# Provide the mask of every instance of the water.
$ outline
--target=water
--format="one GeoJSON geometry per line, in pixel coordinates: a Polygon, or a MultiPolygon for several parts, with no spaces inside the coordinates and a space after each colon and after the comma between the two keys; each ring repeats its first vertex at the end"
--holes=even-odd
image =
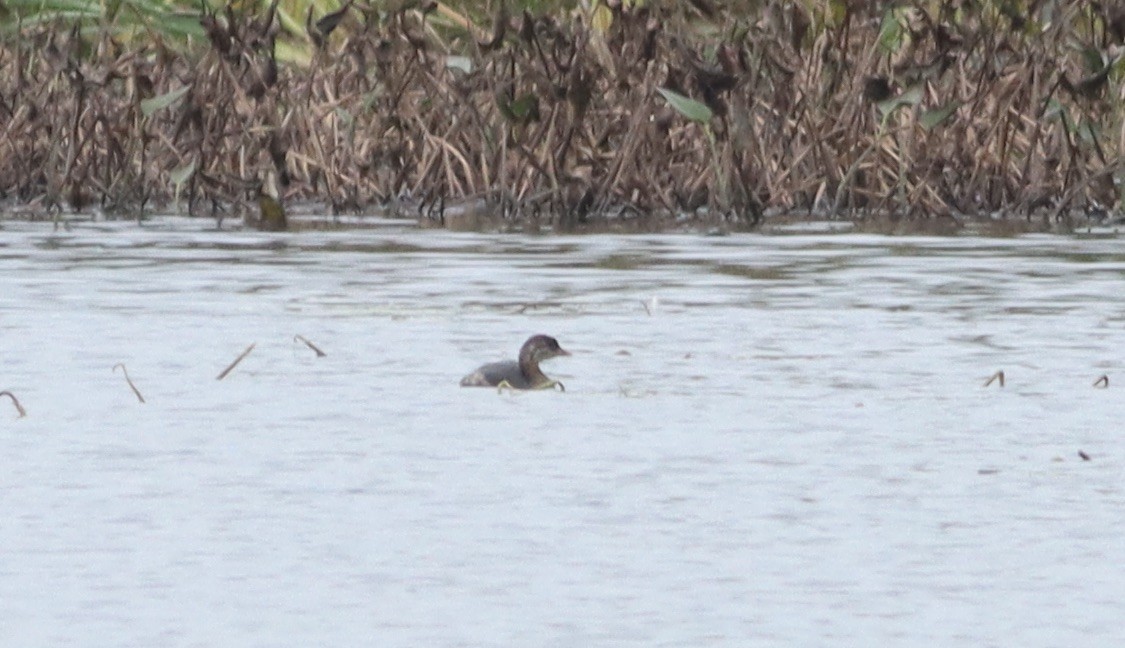
{"type": "Polygon", "coordinates": [[[1118,645],[1125,639],[1125,517],[1120,350],[1125,343],[1125,249],[1120,240],[1036,236],[1005,240],[881,237],[856,235],[515,237],[389,229],[276,235],[204,231],[196,223],[165,221],[155,225],[90,225],[59,234],[42,225],[5,223],[0,234],[0,389],[12,389],[29,412],[19,421],[6,398],[0,399],[0,644],[15,646],[379,646],[1118,645]],[[525,337],[549,332],[575,355],[544,365],[567,392],[505,393],[456,386],[479,363],[512,357],[525,337]],[[141,406],[113,366],[122,362],[148,402],[141,406]],[[258,345],[223,382],[214,377],[252,342],[258,345]],[[996,370],[1005,370],[1007,386],[981,386],[996,370]],[[326,351],[324,359],[293,339],[299,333],[326,351]]]}

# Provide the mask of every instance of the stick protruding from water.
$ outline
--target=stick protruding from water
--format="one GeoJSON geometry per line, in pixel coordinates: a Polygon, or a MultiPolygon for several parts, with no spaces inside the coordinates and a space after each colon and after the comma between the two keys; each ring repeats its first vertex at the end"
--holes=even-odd
{"type": "Polygon", "coordinates": [[[250,344],[231,364],[218,375],[216,379],[220,381],[224,379],[256,346],[256,342],[250,344]]]}
{"type": "Polygon", "coordinates": [[[1108,388],[1109,384],[1109,380],[1108,375],[1102,375],[1092,384],[1096,388],[1108,388]]]}
{"type": "Polygon", "coordinates": [[[983,387],[989,387],[994,381],[998,381],[999,387],[1003,388],[1005,385],[1005,376],[1003,370],[1000,370],[995,373],[984,383],[983,387]]]}
{"type": "Polygon", "coordinates": [[[326,353],[309,340],[303,336],[299,334],[294,336],[294,341],[298,341],[304,343],[308,347],[315,352],[317,357],[326,357],[326,353]]]}
{"type": "Polygon", "coordinates": [[[10,391],[4,390],[6,391],[0,391],[0,396],[8,396],[11,400],[16,409],[18,414],[18,418],[26,417],[26,410],[22,406],[14,394],[10,391]]]}
{"type": "Polygon", "coordinates": [[[127,373],[127,369],[123,363],[119,363],[112,368],[115,373],[118,368],[120,368],[128,385],[140,403],[144,404],[146,401],[127,373]]]}

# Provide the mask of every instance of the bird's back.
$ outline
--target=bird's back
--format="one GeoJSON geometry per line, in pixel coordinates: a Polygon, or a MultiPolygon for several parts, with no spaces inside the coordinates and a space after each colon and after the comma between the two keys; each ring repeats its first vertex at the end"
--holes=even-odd
{"type": "Polygon", "coordinates": [[[532,386],[521,370],[518,362],[512,361],[506,361],[487,364],[480,367],[461,380],[461,386],[496,386],[505,381],[514,389],[530,389],[532,386]]]}

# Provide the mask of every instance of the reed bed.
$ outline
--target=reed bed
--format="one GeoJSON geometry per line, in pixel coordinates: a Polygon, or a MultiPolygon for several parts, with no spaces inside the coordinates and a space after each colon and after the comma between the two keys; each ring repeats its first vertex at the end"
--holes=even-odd
{"type": "Polygon", "coordinates": [[[775,214],[811,214],[820,218],[961,222],[979,216],[1067,223],[1077,216],[1121,213],[1125,182],[1125,10],[1113,3],[931,2],[900,3],[780,2],[711,4],[702,2],[641,5],[609,1],[594,12],[510,13],[501,7],[488,27],[448,19],[457,14],[441,3],[403,3],[404,9],[387,11],[351,2],[305,26],[314,53],[307,67],[277,63],[278,22],[273,8],[247,13],[231,10],[200,18],[207,40],[197,47],[173,45],[158,37],[121,42],[109,31],[38,22],[0,44],[0,195],[32,212],[91,208],[133,216],[175,204],[199,217],[243,216],[257,192],[276,190],[284,202],[310,201],[340,212],[394,214],[448,227],[553,227],[564,232],[619,225],[651,230],[690,224],[750,227],[775,214]]]}

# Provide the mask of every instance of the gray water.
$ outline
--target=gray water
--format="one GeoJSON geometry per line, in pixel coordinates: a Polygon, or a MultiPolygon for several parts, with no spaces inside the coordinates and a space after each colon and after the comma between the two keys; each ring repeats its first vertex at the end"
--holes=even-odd
{"type": "Polygon", "coordinates": [[[64,233],[36,224],[4,223],[0,235],[0,387],[19,396],[26,419],[0,397],[0,646],[766,646],[771,645],[1112,646],[1125,640],[1125,495],[1121,352],[1125,342],[1125,246],[1118,238],[888,238],[862,235],[518,237],[386,229],[273,235],[209,231],[173,219],[150,225],[84,225],[64,233]],[[527,335],[552,333],[574,355],[543,366],[567,391],[520,393],[458,388],[459,378],[483,362],[511,358],[527,335]],[[215,376],[252,342],[256,348],[221,382],[215,376]],[[123,362],[147,403],[138,403],[115,364],[123,362]],[[299,333],[326,351],[323,359],[293,338],[299,333]],[[982,386],[999,369],[1007,386],[982,386]]]}

